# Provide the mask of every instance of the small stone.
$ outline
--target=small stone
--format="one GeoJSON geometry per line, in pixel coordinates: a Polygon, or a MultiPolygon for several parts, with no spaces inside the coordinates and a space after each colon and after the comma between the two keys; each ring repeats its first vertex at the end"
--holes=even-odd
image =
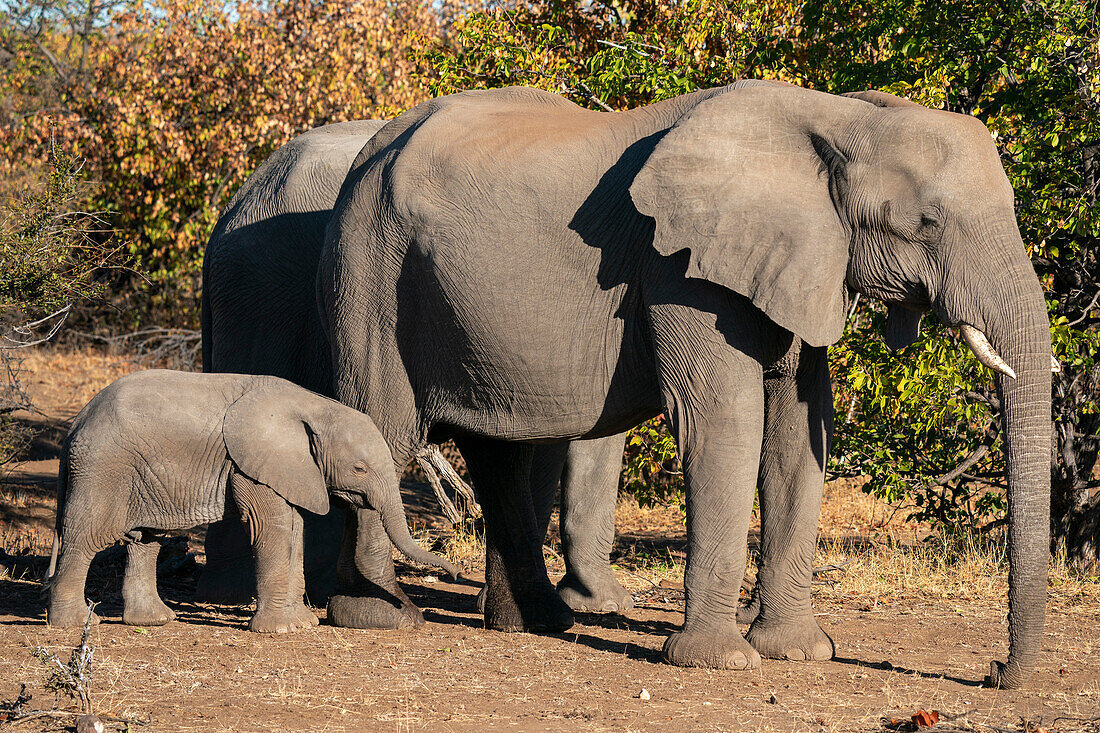
{"type": "Polygon", "coordinates": [[[429,584],[438,583],[439,579],[435,576],[426,576],[422,579],[424,583],[429,584]]]}
{"type": "Polygon", "coordinates": [[[652,697],[647,689],[643,688],[639,693],[638,698],[642,700],[648,700],[652,697]]]}
{"type": "Polygon", "coordinates": [[[771,693],[767,699],[768,703],[773,705],[778,703],[778,699],[774,693],[771,693]]]}
{"type": "Polygon", "coordinates": [[[105,728],[104,724],[96,715],[86,714],[76,718],[76,729],[77,733],[104,733],[105,728]]]}

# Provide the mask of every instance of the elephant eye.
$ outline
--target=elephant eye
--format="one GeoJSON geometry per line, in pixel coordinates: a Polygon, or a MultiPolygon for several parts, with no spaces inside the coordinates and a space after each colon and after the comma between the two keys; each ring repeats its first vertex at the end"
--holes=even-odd
{"type": "Polygon", "coordinates": [[[367,473],[369,469],[367,465],[362,462],[357,462],[353,467],[354,471],[358,473],[367,473]]]}

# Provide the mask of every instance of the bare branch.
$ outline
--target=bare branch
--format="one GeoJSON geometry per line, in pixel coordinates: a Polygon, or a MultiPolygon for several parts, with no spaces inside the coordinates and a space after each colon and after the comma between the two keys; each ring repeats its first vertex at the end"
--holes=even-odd
{"type": "Polygon", "coordinates": [[[32,347],[48,341],[56,335],[67,319],[73,304],[69,303],[60,309],[42,318],[30,323],[14,326],[13,330],[20,335],[33,338],[35,335],[32,329],[53,319],[57,319],[48,333],[43,337],[28,341],[20,341],[5,334],[2,338],[11,344],[11,346],[0,344],[0,349],[14,349],[32,347]]]}

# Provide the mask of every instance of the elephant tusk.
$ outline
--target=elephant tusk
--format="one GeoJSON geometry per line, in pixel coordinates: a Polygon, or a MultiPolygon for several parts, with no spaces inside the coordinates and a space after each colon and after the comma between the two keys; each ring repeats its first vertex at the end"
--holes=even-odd
{"type": "Polygon", "coordinates": [[[959,330],[964,340],[980,362],[992,370],[1014,379],[1018,376],[1007,363],[1000,357],[983,332],[976,328],[967,324],[961,324],[959,330]]]}
{"type": "Polygon", "coordinates": [[[1060,362],[1052,354],[1051,359],[1051,369],[1052,373],[1060,373],[1061,369],[1060,362]]]}

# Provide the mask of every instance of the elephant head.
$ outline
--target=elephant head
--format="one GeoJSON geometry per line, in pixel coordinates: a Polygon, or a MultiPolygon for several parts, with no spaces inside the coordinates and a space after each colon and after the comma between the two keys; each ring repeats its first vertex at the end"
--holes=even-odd
{"type": "Polygon", "coordinates": [[[846,286],[889,305],[888,344],[894,349],[915,339],[921,312],[932,311],[948,326],[957,327],[981,361],[998,373],[1007,442],[1010,580],[1009,602],[1010,648],[1007,664],[993,662],[989,684],[1012,688],[1024,683],[1037,659],[1043,628],[1049,529],[1050,337],[1044,297],[1015,222],[1012,191],[987,128],[973,117],[933,110],[875,91],[846,97],[760,82],[734,86],[695,105],[658,142],[630,187],[637,210],[655,219],[654,246],[664,255],[689,248],[688,276],[707,279],[746,296],[771,319],[815,347],[835,343],[844,328],[846,286]]]}
{"type": "Polygon", "coordinates": [[[405,517],[392,455],[380,432],[368,416],[344,405],[296,387],[275,384],[253,388],[228,407],[222,428],[224,441],[230,457],[239,470],[250,478],[270,487],[291,504],[317,514],[328,513],[330,492],[357,508],[371,507],[379,512],[386,532],[394,546],[414,562],[442,568],[456,578],[461,570],[448,561],[420,548],[410,535],[405,517]]]}

